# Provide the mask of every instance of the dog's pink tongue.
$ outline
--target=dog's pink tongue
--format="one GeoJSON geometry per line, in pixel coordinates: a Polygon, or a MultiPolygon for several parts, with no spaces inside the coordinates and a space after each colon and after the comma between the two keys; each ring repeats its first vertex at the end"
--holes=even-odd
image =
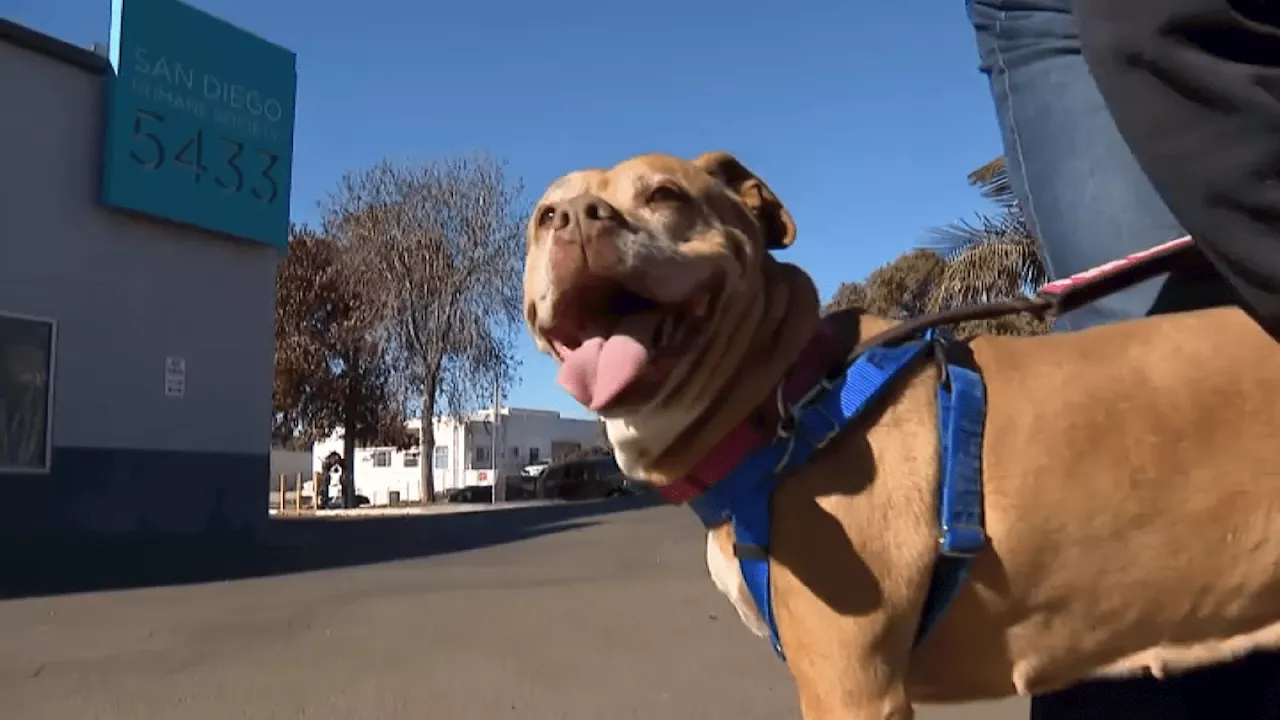
{"type": "Polygon", "coordinates": [[[592,337],[564,358],[558,377],[560,384],[581,403],[594,411],[605,407],[637,377],[648,360],[652,336],[660,319],[656,313],[646,313],[625,318],[610,337],[592,337]]]}

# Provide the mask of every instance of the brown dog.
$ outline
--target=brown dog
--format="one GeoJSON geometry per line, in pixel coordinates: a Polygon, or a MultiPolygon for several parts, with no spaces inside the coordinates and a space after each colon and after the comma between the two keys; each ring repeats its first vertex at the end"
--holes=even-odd
{"type": "MultiPolygon", "coordinates": [[[[988,396],[983,459],[988,543],[952,605],[920,647],[912,647],[937,552],[938,441],[935,366],[921,362],[862,423],[858,421],[782,482],[774,496],[770,549],[773,600],[781,641],[807,720],[912,718],[912,702],[956,702],[1049,691],[1082,679],[1150,671],[1159,676],[1280,643],[1280,348],[1237,309],[1215,309],[1037,338],[981,338],[971,344],[988,396]]],[[[623,471],[660,487],[679,481],[733,429],[770,401],[820,324],[817,292],[806,274],[769,254],[794,242],[795,223],[768,187],[728,153],[709,153],[692,162],[664,155],[642,155],[609,169],[575,171],[552,184],[537,206],[529,227],[524,301],[528,324],[540,348],[561,361],[561,384],[603,417],[623,471]]],[[[708,534],[708,565],[715,582],[757,635],[766,631],[732,555],[732,529],[724,524],[708,534]]],[[[891,326],[886,320],[855,317],[863,337],[891,326]]]]}

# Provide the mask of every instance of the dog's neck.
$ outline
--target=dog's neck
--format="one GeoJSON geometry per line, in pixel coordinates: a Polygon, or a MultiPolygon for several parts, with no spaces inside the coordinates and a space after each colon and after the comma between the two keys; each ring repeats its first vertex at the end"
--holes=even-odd
{"type": "Polygon", "coordinates": [[[762,268],[763,289],[731,316],[719,318],[715,334],[699,362],[716,368],[712,376],[723,380],[708,386],[692,402],[702,412],[690,412],[687,404],[669,411],[658,410],[624,418],[606,419],[606,428],[621,469],[628,475],[658,486],[667,485],[685,474],[772,393],[816,331],[820,322],[818,293],[809,277],[797,267],[767,258],[762,268]]]}

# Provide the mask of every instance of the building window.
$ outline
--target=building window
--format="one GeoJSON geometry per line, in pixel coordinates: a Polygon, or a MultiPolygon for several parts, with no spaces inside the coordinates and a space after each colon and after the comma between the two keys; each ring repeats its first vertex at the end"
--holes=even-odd
{"type": "Polygon", "coordinates": [[[435,446],[433,449],[433,467],[436,469],[449,469],[449,446],[435,446]]]}
{"type": "Polygon", "coordinates": [[[373,467],[383,468],[391,466],[391,452],[387,450],[380,450],[372,452],[372,459],[373,467]]]}
{"type": "Polygon", "coordinates": [[[581,449],[581,444],[574,442],[557,442],[553,441],[551,445],[551,456],[553,461],[558,461],[563,460],[566,456],[576,453],[581,449]]]}
{"type": "Polygon", "coordinates": [[[488,469],[490,460],[489,452],[489,448],[481,445],[473,448],[473,456],[472,469],[488,469]]]}
{"type": "Polygon", "coordinates": [[[540,452],[538,447],[530,447],[528,451],[528,464],[536,464],[538,461],[540,456],[540,452]]]}
{"type": "Polygon", "coordinates": [[[407,468],[414,467],[419,467],[420,461],[420,453],[417,451],[410,451],[405,454],[403,460],[403,466],[407,468]]]}
{"type": "Polygon", "coordinates": [[[56,327],[54,321],[9,314],[0,314],[0,472],[48,472],[51,453],[52,392],[56,345],[56,327]]]}

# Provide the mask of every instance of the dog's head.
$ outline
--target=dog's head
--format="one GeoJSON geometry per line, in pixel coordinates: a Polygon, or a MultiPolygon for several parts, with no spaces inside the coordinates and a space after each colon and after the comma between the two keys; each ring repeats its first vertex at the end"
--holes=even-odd
{"type": "Polygon", "coordinates": [[[552,183],[534,209],[527,232],[527,260],[524,283],[526,320],[539,347],[561,363],[560,382],[578,400],[607,419],[632,418],[658,408],[670,410],[698,403],[710,385],[723,383],[726,367],[713,367],[760,311],[763,275],[774,262],[767,251],[791,245],[796,234],[792,218],[767,185],[730,154],[714,151],[692,161],[656,154],[635,157],[607,170],[591,169],[571,173],[552,183]]]}

